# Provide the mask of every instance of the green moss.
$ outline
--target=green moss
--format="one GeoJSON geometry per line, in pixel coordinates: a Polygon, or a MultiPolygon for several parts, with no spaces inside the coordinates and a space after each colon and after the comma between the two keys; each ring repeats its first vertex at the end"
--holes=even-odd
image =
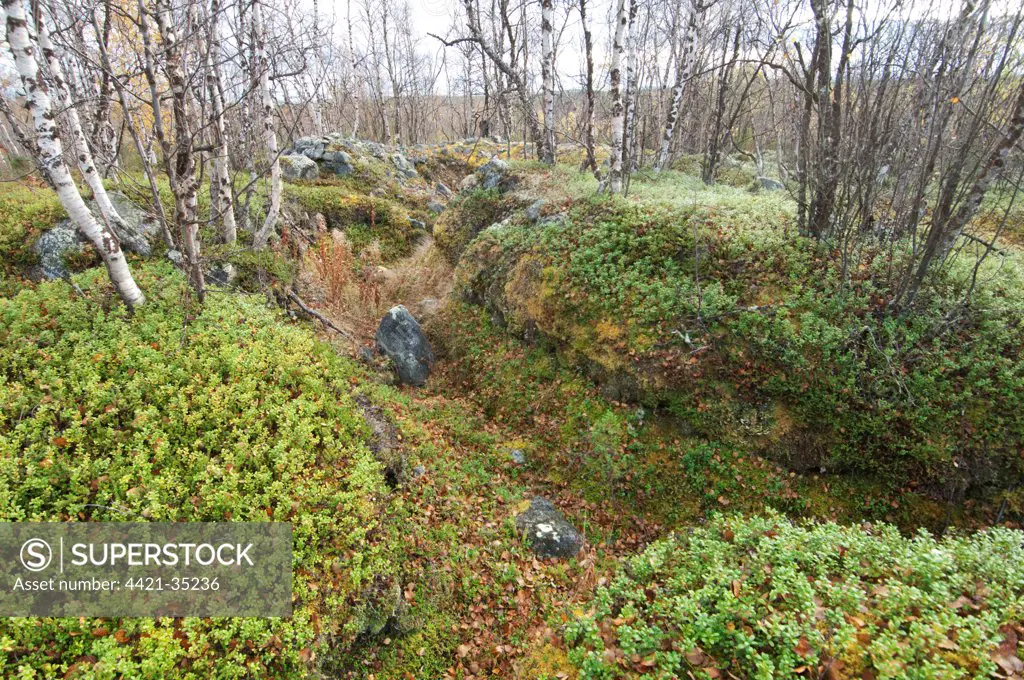
{"type": "Polygon", "coordinates": [[[297,185],[288,185],[288,195],[307,211],[323,213],[329,228],[345,232],[356,254],[373,242],[379,243],[382,256],[385,261],[390,261],[408,254],[421,234],[410,225],[408,213],[403,206],[391,199],[353,192],[332,182],[297,185]]]}
{"type": "Polygon", "coordinates": [[[20,183],[6,182],[0,197],[0,269],[0,296],[13,295],[22,284],[17,280],[27,276],[31,267],[38,261],[32,247],[42,232],[50,228],[62,219],[66,218],[66,214],[55,194],[47,187],[33,187],[20,183]]]}
{"type": "Polygon", "coordinates": [[[515,206],[512,200],[495,189],[482,190],[478,189],[459,195],[440,216],[434,227],[435,243],[450,263],[456,264],[469,243],[483,230],[506,217],[515,206]]]}
{"type": "MultiPolygon", "coordinates": [[[[563,225],[512,225],[480,234],[462,257],[456,273],[458,293],[499,317],[513,333],[545,338],[619,398],[668,407],[705,436],[768,454],[798,470],[837,469],[884,475],[948,498],[949,489],[1011,487],[1024,476],[1024,463],[1017,454],[1024,439],[1024,342],[1011,300],[1024,288],[1024,271],[1013,259],[988,269],[967,321],[944,335],[934,335],[970,273],[968,263],[956,263],[933,283],[930,295],[915,313],[893,318],[878,307],[887,298],[886,272],[900,269],[881,252],[865,251],[858,275],[843,283],[840,261],[789,230],[789,212],[775,195],[753,196],[733,188],[691,188],[701,200],[689,201],[685,182],[678,196],[659,204],[600,199],[576,201],[563,225]]],[[[636,185],[638,194],[666,198],[674,178],[659,177],[636,185]]]]}
{"type": "Polygon", "coordinates": [[[582,678],[632,677],[650,672],[661,677],[701,677],[792,678],[809,669],[830,668],[836,677],[943,678],[989,678],[995,671],[1003,624],[1019,625],[1024,617],[1024,535],[1017,531],[993,529],[972,535],[935,539],[924,531],[909,539],[890,526],[795,525],[772,513],[765,518],[715,517],[707,526],[658,542],[627,562],[617,578],[594,594],[593,611],[567,627],[570,657],[580,669],[582,678]]]}
{"type": "Polygon", "coordinates": [[[203,309],[183,308],[184,280],[167,264],[136,267],[135,274],[149,301],[131,317],[121,307],[105,310],[112,293],[101,269],[76,277],[87,298],[78,297],[65,283],[44,284],[0,302],[0,516],[5,521],[119,521],[131,516],[160,521],[291,521],[295,539],[295,612],[291,619],[5,619],[0,626],[6,649],[19,652],[0,656],[0,675],[11,677],[34,671],[42,677],[64,677],[75,664],[74,674],[92,677],[306,677],[308,653],[325,648],[345,649],[357,634],[354,612],[364,588],[377,575],[391,572],[387,545],[379,541],[384,478],[367,445],[369,432],[348,392],[359,371],[302,327],[288,324],[256,298],[210,295],[203,309]],[[101,626],[129,642],[92,634],[101,626]]]}

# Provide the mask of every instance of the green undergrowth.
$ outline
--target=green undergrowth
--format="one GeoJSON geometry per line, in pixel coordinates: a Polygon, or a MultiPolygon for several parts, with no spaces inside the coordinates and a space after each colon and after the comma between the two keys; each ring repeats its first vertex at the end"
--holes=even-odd
{"type": "Polygon", "coordinates": [[[47,187],[34,187],[18,182],[5,182],[0,197],[0,296],[11,296],[23,286],[30,269],[39,260],[31,248],[42,232],[67,216],[55,194],[47,187]]]}
{"type": "Polygon", "coordinates": [[[957,265],[936,279],[915,313],[896,318],[885,312],[885,275],[893,265],[881,252],[868,252],[847,282],[839,276],[840,261],[790,231],[788,207],[773,193],[755,196],[721,186],[701,194],[716,199],[698,203],[681,190],[674,204],[654,198],[672,184],[660,178],[648,190],[651,202],[635,204],[619,200],[579,199],[568,211],[564,222],[541,227],[517,222],[483,232],[467,250],[456,273],[458,294],[500,318],[512,334],[543,338],[558,348],[565,361],[582,368],[616,398],[667,408],[697,434],[760,452],[796,470],[841,470],[884,476],[942,497],[1015,486],[1024,471],[1019,452],[1024,437],[1024,340],[1016,298],[1024,286],[1024,275],[1015,255],[986,269],[963,322],[946,329],[945,313],[962,293],[967,264],[957,265]]]}
{"type": "Polygon", "coordinates": [[[764,517],[716,516],[705,526],[658,541],[637,556],[624,561],[623,569],[607,586],[597,589],[589,612],[566,628],[570,659],[579,666],[581,679],[602,679],[637,676],[711,678],[875,678],[984,679],[1022,665],[1016,642],[1024,620],[1024,539],[1018,530],[992,529],[970,535],[936,539],[924,531],[908,538],[889,525],[843,527],[835,524],[800,525],[770,513],[764,517]]]}
{"type": "Polygon", "coordinates": [[[85,298],[62,282],[43,284],[0,302],[0,517],[5,521],[290,521],[294,530],[294,615],[289,619],[6,619],[0,622],[0,675],[7,677],[155,678],[306,677],[312,664],[344,653],[362,631],[375,586],[393,571],[381,515],[386,491],[380,467],[368,447],[369,432],[350,396],[351,384],[362,379],[358,369],[303,327],[289,324],[256,297],[209,295],[204,309],[183,308],[184,280],[169,264],[138,266],[134,272],[149,301],[131,317],[117,301],[102,269],[75,277],[85,298]]]}
{"type": "Polygon", "coordinates": [[[426,326],[443,361],[431,384],[437,392],[466,395],[496,424],[520,434],[532,470],[555,482],[568,485],[593,503],[621,502],[667,527],[685,526],[716,510],[759,512],[768,506],[792,516],[851,521],[881,519],[909,529],[924,526],[940,529],[950,523],[975,526],[987,518],[987,507],[970,501],[954,506],[933,500],[909,487],[883,475],[827,475],[792,472],[748,447],[703,437],[680,421],[658,410],[623,403],[604,394],[556,345],[539,340],[530,345],[514,339],[478,306],[454,303],[426,326]]]}
{"type": "Polygon", "coordinates": [[[507,216],[517,205],[514,199],[494,189],[477,189],[458,195],[439,218],[434,228],[435,244],[451,264],[456,264],[469,243],[483,230],[507,216]]]}
{"type": "Polygon", "coordinates": [[[415,243],[421,235],[410,223],[408,211],[396,200],[352,191],[335,184],[333,180],[301,184],[288,184],[286,193],[305,210],[324,214],[329,229],[338,229],[344,232],[356,253],[375,242],[379,244],[381,254],[385,261],[391,261],[410,253],[415,243]]]}

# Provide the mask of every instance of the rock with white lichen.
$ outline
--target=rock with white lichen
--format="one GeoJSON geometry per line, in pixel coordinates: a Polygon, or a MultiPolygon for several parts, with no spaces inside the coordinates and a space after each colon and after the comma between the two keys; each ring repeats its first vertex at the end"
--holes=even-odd
{"type": "Polygon", "coordinates": [[[525,537],[534,553],[543,558],[567,558],[575,556],[584,544],[583,536],[569,523],[558,509],[548,499],[536,497],[531,500],[529,508],[517,516],[515,521],[517,530],[525,537]]]}

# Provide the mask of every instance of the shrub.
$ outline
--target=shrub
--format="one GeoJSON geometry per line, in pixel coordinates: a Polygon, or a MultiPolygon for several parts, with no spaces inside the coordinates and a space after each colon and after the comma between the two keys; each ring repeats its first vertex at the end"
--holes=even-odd
{"type": "Polygon", "coordinates": [[[291,521],[294,529],[294,615],[289,619],[6,619],[0,622],[0,677],[307,677],[309,658],[344,649],[363,628],[360,605],[375,576],[388,574],[387,546],[377,544],[379,503],[385,490],[381,469],[366,444],[370,435],[349,392],[357,369],[302,327],[290,325],[256,298],[210,295],[203,309],[182,310],[183,279],[169,264],[155,264],[134,270],[149,302],[130,316],[121,308],[105,309],[114,296],[102,270],[91,270],[76,279],[89,297],[79,297],[64,283],[46,283],[0,302],[0,517],[4,521],[291,521]]]}
{"type": "Polygon", "coordinates": [[[795,525],[776,515],[748,518],[717,516],[706,526],[658,542],[626,562],[620,574],[595,594],[592,610],[566,629],[571,658],[585,678],[611,678],[649,673],[659,677],[828,678],[988,678],[998,669],[1021,668],[1016,636],[1024,616],[1024,533],[995,528],[972,535],[936,539],[923,531],[907,539],[891,526],[846,527],[833,524],[795,525]]]}
{"type": "MultiPolygon", "coordinates": [[[[704,436],[761,452],[800,470],[824,468],[876,474],[945,498],[1015,486],[1024,475],[1024,461],[1018,456],[1024,437],[1024,339],[1012,300],[1024,286],[1024,275],[1011,261],[987,271],[963,322],[942,333],[951,301],[961,294],[970,268],[961,262],[935,281],[930,297],[913,313],[894,318],[885,312],[885,273],[900,265],[867,249],[855,275],[844,282],[839,261],[822,252],[814,242],[786,232],[788,216],[775,196],[753,196],[724,187],[707,194],[722,200],[681,207],[598,199],[576,201],[563,225],[512,225],[482,233],[464,254],[455,275],[463,298],[488,306],[515,334],[540,335],[557,345],[563,357],[588,371],[617,397],[672,409],[704,436]]],[[[659,178],[653,187],[638,187],[638,191],[661,193],[659,178]]]]}

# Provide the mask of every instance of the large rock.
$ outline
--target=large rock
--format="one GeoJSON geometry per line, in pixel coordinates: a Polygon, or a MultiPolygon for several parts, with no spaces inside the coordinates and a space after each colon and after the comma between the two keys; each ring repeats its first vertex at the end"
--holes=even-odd
{"type": "Polygon", "coordinates": [[[351,174],[354,170],[351,158],[347,152],[340,150],[324,152],[322,156],[321,161],[325,169],[339,176],[346,176],[351,174]]]}
{"type": "Polygon", "coordinates": [[[70,220],[62,220],[41,235],[33,247],[39,259],[39,270],[43,278],[50,280],[63,278],[69,275],[65,262],[65,256],[82,253],[84,246],[84,242],[70,220]]]}
{"type": "Polygon", "coordinates": [[[315,137],[302,137],[294,141],[293,146],[294,154],[307,156],[310,160],[317,161],[321,159],[326,149],[326,142],[323,138],[315,137]]]}
{"type": "Polygon", "coordinates": [[[395,153],[392,157],[392,162],[400,174],[407,178],[417,177],[418,173],[414,165],[403,155],[399,153],[395,153]]]}
{"type": "Polygon", "coordinates": [[[486,163],[480,167],[472,174],[463,179],[460,185],[460,190],[485,189],[483,190],[496,188],[503,192],[511,190],[516,185],[516,178],[511,175],[508,163],[495,155],[486,163]]]}
{"type": "Polygon", "coordinates": [[[528,509],[516,517],[515,522],[517,530],[528,539],[532,550],[541,558],[568,558],[577,555],[584,543],[583,536],[567,521],[559,510],[547,499],[540,497],[534,497],[528,509]]]}
{"type": "Polygon", "coordinates": [[[294,154],[285,154],[280,157],[281,168],[285,179],[292,180],[312,180],[319,178],[319,169],[316,162],[304,155],[294,154]]]}
{"type": "MultiPolygon", "coordinates": [[[[122,220],[123,224],[112,224],[111,227],[117,236],[123,250],[147,257],[152,253],[151,241],[159,236],[159,222],[120,191],[112,190],[107,192],[108,198],[122,220]]],[[[97,219],[101,219],[101,214],[95,200],[89,200],[88,205],[92,213],[97,219]]]]}
{"type": "Polygon", "coordinates": [[[769,191],[780,191],[786,188],[782,182],[774,179],[762,176],[758,178],[762,189],[769,191]]]}
{"type": "Polygon", "coordinates": [[[392,308],[381,321],[376,334],[376,343],[378,351],[388,356],[395,368],[401,383],[420,386],[425,383],[434,361],[432,349],[419,324],[403,305],[399,305],[392,308]]]}

